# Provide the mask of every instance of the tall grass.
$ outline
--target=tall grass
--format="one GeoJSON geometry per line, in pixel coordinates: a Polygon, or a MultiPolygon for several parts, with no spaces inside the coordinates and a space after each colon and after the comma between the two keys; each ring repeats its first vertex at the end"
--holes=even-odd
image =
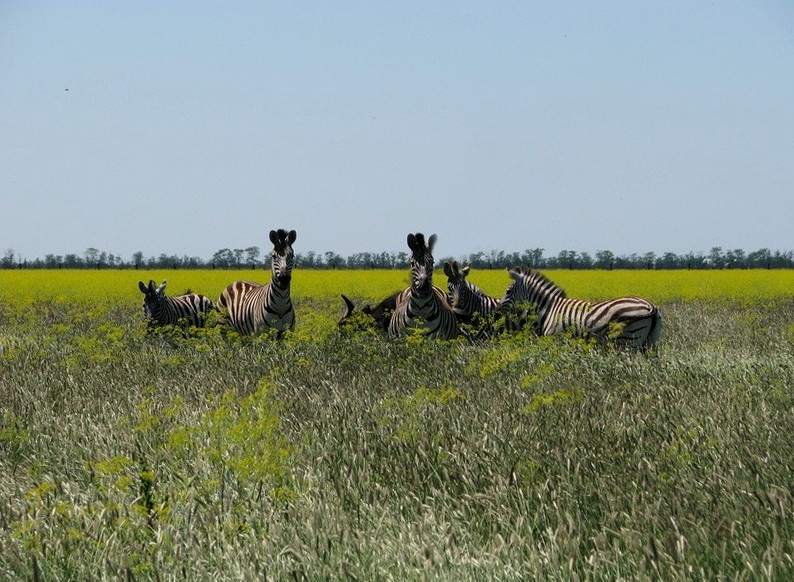
{"type": "Polygon", "coordinates": [[[0,307],[0,577],[164,579],[350,577],[359,579],[437,577],[460,579],[551,577],[792,578],[794,546],[794,440],[794,304],[789,300],[753,303],[688,301],[663,304],[665,332],[657,354],[647,356],[605,350],[562,338],[507,337],[478,345],[461,342],[388,341],[368,332],[336,332],[334,299],[297,299],[300,326],[283,341],[240,338],[211,327],[188,335],[176,330],[146,336],[137,303],[113,302],[95,306],[68,300],[39,300],[29,308],[0,307]]]}

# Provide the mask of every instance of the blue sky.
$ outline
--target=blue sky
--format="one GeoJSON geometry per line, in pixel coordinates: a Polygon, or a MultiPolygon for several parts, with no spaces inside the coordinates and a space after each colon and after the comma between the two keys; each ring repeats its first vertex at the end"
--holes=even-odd
{"type": "Polygon", "coordinates": [[[267,230],[283,226],[298,230],[297,251],[403,250],[408,231],[438,232],[440,255],[459,255],[477,250],[529,248],[630,251],[707,250],[712,246],[794,248],[794,3],[787,1],[653,2],[330,2],[287,5],[268,2],[44,2],[1,0],[0,5],[0,249],[13,248],[25,256],[82,251],[91,245],[127,256],[136,250],[207,256],[220,247],[267,246],[267,230]]]}

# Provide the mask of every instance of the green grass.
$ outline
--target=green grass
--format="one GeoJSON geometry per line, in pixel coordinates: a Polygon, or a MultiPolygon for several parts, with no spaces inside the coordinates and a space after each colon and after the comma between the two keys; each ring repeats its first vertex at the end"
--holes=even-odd
{"type": "MultiPolygon", "coordinates": [[[[326,578],[330,577],[483,579],[488,578],[791,578],[794,573],[794,440],[794,301],[783,296],[767,301],[722,280],[710,285],[702,279],[722,273],[672,273],[667,286],[658,273],[644,273],[608,289],[608,296],[637,291],[663,303],[664,329],[658,354],[646,355],[596,349],[582,342],[518,335],[476,345],[463,342],[388,341],[370,333],[337,333],[338,291],[349,285],[357,297],[376,297],[404,279],[404,273],[376,273],[382,280],[369,283],[364,273],[296,273],[298,328],[284,340],[225,338],[217,326],[186,335],[179,331],[145,335],[136,283],[139,273],[70,273],[46,294],[8,291],[9,274],[3,273],[0,313],[0,578],[30,578],[35,568],[43,579],[326,578]],[[682,288],[716,289],[725,295],[684,301],[674,299],[682,288]]],[[[189,286],[209,293],[240,273],[214,273],[204,287],[196,284],[207,273],[168,273],[175,289],[189,286]]],[[[613,273],[586,273],[569,291],[588,296],[613,273]]]]}

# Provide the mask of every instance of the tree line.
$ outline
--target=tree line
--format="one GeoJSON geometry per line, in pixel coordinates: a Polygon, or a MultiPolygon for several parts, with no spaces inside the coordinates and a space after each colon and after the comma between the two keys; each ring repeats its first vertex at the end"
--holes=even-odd
{"type": "MultiPolygon", "coordinates": [[[[783,251],[764,248],[749,252],[739,249],[725,250],[721,247],[714,247],[707,253],[688,252],[683,254],[668,252],[657,254],[653,252],[625,254],[617,254],[607,250],[599,250],[592,255],[587,252],[563,250],[555,255],[546,255],[543,247],[511,252],[499,251],[479,252],[457,257],[442,257],[438,263],[454,259],[468,264],[477,269],[494,269],[520,265],[540,269],[735,269],[761,268],[765,269],[794,268],[794,251],[783,251]]],[[[0,261],[0,268],[61,269],[248,269],[270,268],[270,254],[261,252],[260,247],[253,246],[243,249],[221,248],[208,258],[162,253],[158,256],[145,257],[143,252],[138,251],[128,258],[92,247],[79,254],[72,253],[63,255],[50,254],[31,260],[19,257],[12,249],[6,251],[0,261]]],[[[300,268],[331,269],[399,269],[407,267],[409,258],[406,252],[355,253],[346,257],[332,251],[322,252],[309,251],[295,255],[296,266],[300,268]]]]}

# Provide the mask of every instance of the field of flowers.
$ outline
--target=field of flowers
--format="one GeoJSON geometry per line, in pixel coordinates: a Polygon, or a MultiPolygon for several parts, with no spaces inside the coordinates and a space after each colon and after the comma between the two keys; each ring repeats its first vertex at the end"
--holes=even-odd
{"type": "MultiPolygon", "coordinates": [[[[215,298],[226,283],[239,278],[267,281],[270,273],[237,271],[0,271],[0,579],[361,579],[792,579],[794,575],[794,273],[785,271],[679,272],[548,272],[573,295],[592,299],[638,293],[660,304],[664,325],[659,349],[651,354],[626,353],[567,338],[538,338],[527,332],[480,342],[432,342],[416,336],[392,342],[365,328],[336,329],[340,292],[372,301],[406,285],[406,273],[391,271],[295,271],[294,281],[298,326],[283,339],[241,338],[217,325],[198,330],[169,329],[147,334],[136,281],[167,278],[173,295],[189,288],[215,298]]],[[[470,278],[491,293],[501,295],[509,279],[503,271],[481,271],[470,278]]]]}
{"type": "MultiPolygon", "coordinates": [[[[794,270],[683,271],[574,271],[560,270],[543,272],[567,290],[569,296],[590,299],[605,299],[627,294],[639,295],[657,302],[700,299],[764,300],[792,296],[794,292],[794,270]]],[[[0,299],[10,305],[26,304],[35,300],[83,300],[114,303],[119,301],[138,300],[137,280],[168,280],[168,294],[178,294],[187,289],[204,294],[214,300],[228,283],[238,279],[266,282],[271,278],[269,271],[182,270],[178,271],[102,271],[80,270],[55,271],[39,270],[0,270],[0,299]]],[[[310,299],[338,298],[340,292],[361,299],[377,300],[408,285],[407,271],[386,270],[297,270],[294,275],[292,291],[295,297],[310,299]]],[[[506,271],[501,270],[474,270],[469,279],[491,295],[501,296],[510,281],[506,271]]],[[[435,274],[435,284],[443,288],[447,279],[438,268],[435,274]]]]}

